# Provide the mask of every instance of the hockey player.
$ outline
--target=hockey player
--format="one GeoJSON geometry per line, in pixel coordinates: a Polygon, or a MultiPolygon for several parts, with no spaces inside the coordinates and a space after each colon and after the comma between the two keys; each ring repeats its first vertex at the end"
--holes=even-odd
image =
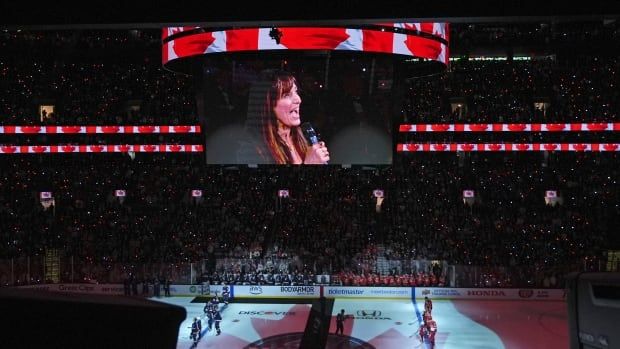
{"type": "Polygon", "coordinates": [[[425,296],[425,300],[424,307],[425,311],[429,313],[430,314],[432,313],[433,303],[432,305],[432,300],[427,297],[429,296],[425,296]]]}
{"type": "Polygon", "coordinates": [[[221,334],[220,323],[222,319],[221,314],[217,306],[214,309],[213,314],[213,318],[215,323],[216,335],[218,335],[219,336],[221,334]]]}
{"type": "Polygon", "coordinates": [[[222,300],[226,307],[229,303],[230,299],[230,293],[228,289],[228,286],[224,286],[222,292],[222,300]]]}
{"type": "Polygon", "coordinates": [[[422,322],[425,323],[426,323],[432,319],[431,313],[429,311],[425,310],[424,311],[422,315],[422,322]]]}
{"type": "Polygon", "coordinates": [[[434,349],[435,347],[435,338],[437,331],[437,323],[433,320],[432,316],[429,316],[429,319],[425,324],[427,328],[428,335],[429,349],[434,349]]]}
{"type": "Polygon", "coordinates": [[[193,322],[191,326],[191,328],[190,339],[193,341],[194,345],[197,343],[200,337],[201,328],[200,319],[196,317],[193,322]]]}
{"type": "Polygon", "coordinates": [[[202,323],[200,318],[196,316],[195,321],[197,323],[198,335],[198,339],[200,339],[202,335],[202,323]]]}
{"type": "MultiPolygon", "coordinates": [[[[219,301],[216,294],[211,300],[208,304],[208,311],[207,315],[209,320],[208,323],[208,330],[210,331],[212,328],[213,324],[215,321],[215,314],[218,313],[219,315],[219,301]]],[[[221,316],[220,319],[221,321],[221,316]]]]}
{"type": "Polygon", "coordinates": [[[344,321],[345,321],[347,317],[345,314],[345,310],[341,308],[341,312],[337,314],[336,319],[336,330],[335,334],[338,335],[343,335],[344,327],[344,321]]]}
{"type": "Polygon", "coordinates": [[[420,327],[418,332],[420,341],[422,344],[425,349],[426,347],[425,343],[426,344],[428,343],[429,331],[426,325],[426,324],[423,323],[420,327]]]}
{"type": "Polygon", "coordinates": [[[206,303],[204,308],[203,310],[208,320],[207,325],[208,330],[210,331],[212,327],[213,322],[212,313],[212,305],[211,301],[210,301],[206,303]]]}

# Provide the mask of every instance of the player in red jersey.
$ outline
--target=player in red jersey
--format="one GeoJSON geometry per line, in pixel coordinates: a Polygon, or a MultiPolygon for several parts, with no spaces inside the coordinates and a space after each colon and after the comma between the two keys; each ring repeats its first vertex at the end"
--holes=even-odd
{"type": "Polygon", "coordinates": [[[425,312],[426,310],[429,314],[432,313],[433,303],[432,305],[432,300],[427,297],[429,296],[425,296],[425,301],[424,306],[425,312]]]}

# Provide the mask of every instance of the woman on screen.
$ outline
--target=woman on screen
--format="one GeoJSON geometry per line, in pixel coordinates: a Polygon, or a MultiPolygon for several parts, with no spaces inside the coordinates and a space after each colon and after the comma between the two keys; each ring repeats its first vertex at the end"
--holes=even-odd
{"type": "Polygon", "coordinates": [[[300,108],[302,100],[298,92],[297,80],[288,72],[276,72],[268,82],[257,84],[250,90],[248,110],[248,128],[256,131],[252,140],[243,144],[238,154],[238,162],[253,164],[326,164],[329,160],[329,153],[324,142],[317,142],[311,145],[306,139],[300,127],[301,123],[301,117],[300,108]]]}

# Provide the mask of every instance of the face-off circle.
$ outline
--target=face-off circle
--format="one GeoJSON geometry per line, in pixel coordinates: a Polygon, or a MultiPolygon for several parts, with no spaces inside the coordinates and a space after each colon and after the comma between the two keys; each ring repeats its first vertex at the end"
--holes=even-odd
{"type": "MultiPolygon", "coordinates": [[[[300,345],[303,336],[303,332],[299,332],[295,333],[290,333],[273,336],[258,340],[244,347],[244,349],[253,349],[274,348],[272,347],[287,349],[298,349],[300,345]]],[[[325,349],[343,349],[347,348],[366,349],[376,349],[374,346],[360,339],[344,335],[337,335],[329,333],[325,349]]]]}

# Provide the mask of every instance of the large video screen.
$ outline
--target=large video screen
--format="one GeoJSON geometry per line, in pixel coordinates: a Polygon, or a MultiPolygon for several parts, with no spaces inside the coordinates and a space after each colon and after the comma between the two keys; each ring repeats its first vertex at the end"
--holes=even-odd
{"type": "Polygon", "coordinates": [[[391,165],[394,151],[393,134],[398,131],[398,121],[402,111],[405,80],[420,72],[411,70],[426,66],[444,67],[447,60],[446,27],[443,23],[417,24],[395,24],[359,29],[333,28],[269,28],[214,31],[196,27],[168,28],[164,32],[163,62],[170,70],[182,70],[180,63],[191,60],[191,74],[199,77],[198,110],[205,137],[205,151],[207,164],[391,165]]]}
{"type": "Polygon", "coordinates": [[[347,54],[302,56],[263,53],[258,55],[238,55],[225,64],[207,67],[204,76],[205,129],[207,162],[211,164],[392,164],[392,122],[391,87],[393,83],[390,66],[374,62],[374,69],[381,69],[380,73],[372,72],[373,60],[366,57],[353,57],[347,54]],[[377,81],[371,81],[371,74],[375,75],[377,81]]]}

